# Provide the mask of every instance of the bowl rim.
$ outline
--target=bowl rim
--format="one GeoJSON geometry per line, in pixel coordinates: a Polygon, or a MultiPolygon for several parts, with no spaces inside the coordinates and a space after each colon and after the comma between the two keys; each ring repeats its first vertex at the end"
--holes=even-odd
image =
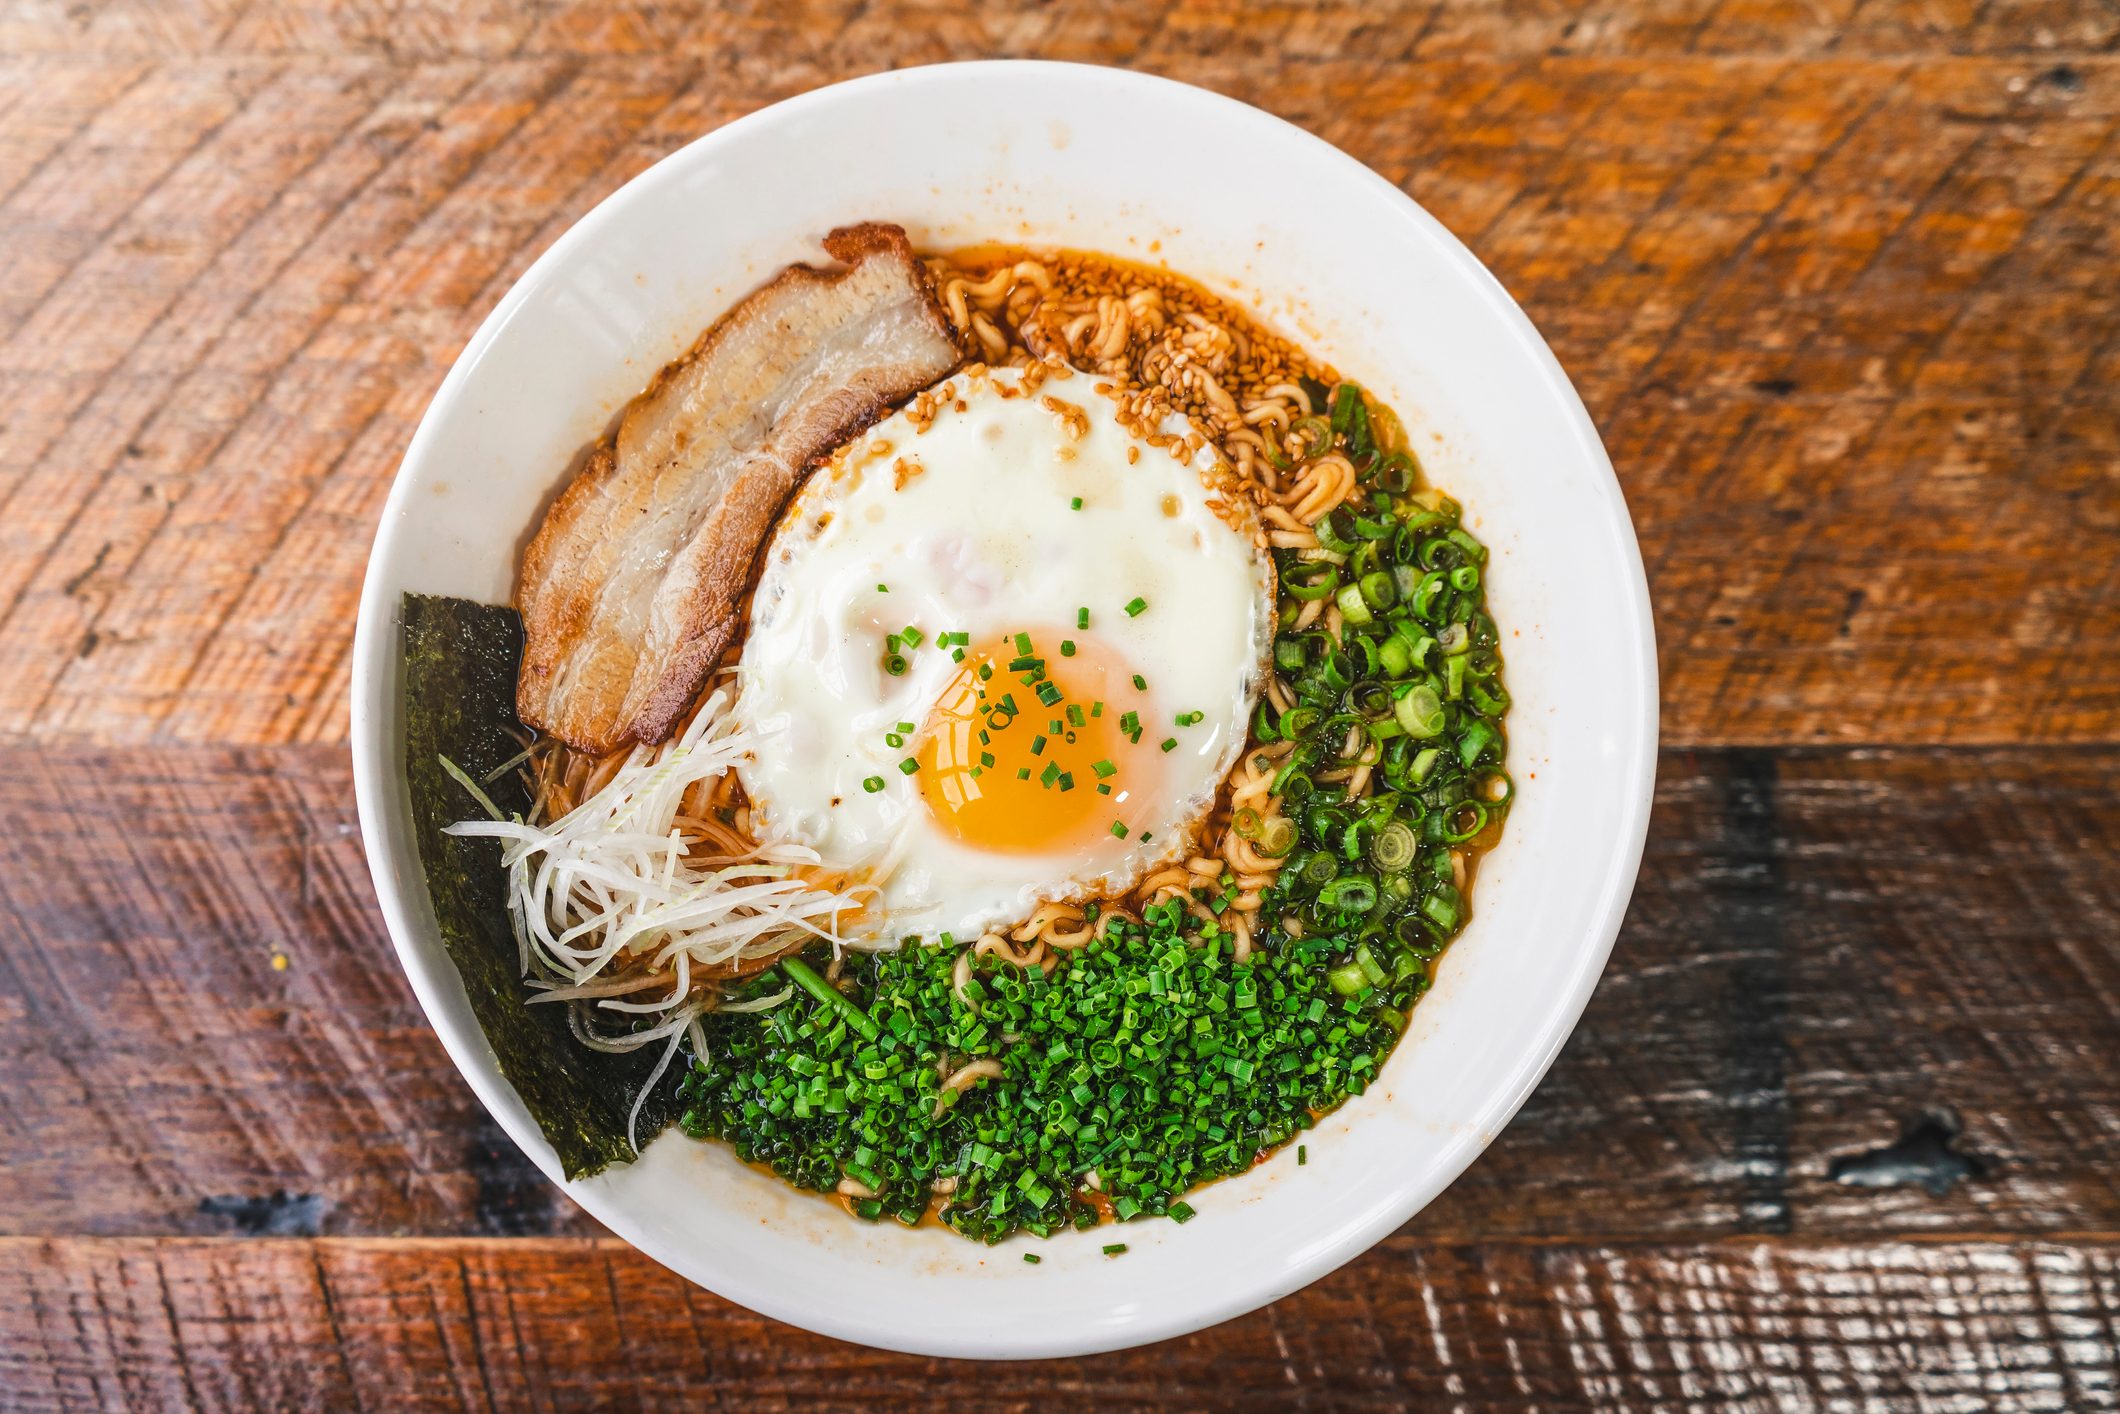
{"type": "Polygon", "coordinates": [[[1320,136],[1251,104],[1190,83],[1115,67],[1050,60],[978,60],[883,71],[815,88],[747,113],[677,148],[609,193],[558,237],[509,288],[461,350],[428,404],[399,464],[366,565],[350,666],[350,750],[363,846],[393,948],[431,1029],[476,1097],[550,1182],[617,1236],[653,1261],[733,1302],[804,1330],[904,1353],[974,1359],[1050,1358],[1115,1350],[1187,1334],[1261,1308],[1349,1263],[1417,1214],[1463,1173],[1511,1121],[1571,1038],[1613,948],[1639,872],[1653,796],[1660,731],[1655,633],[1646,574],[1625,497],[1600,436],[1574,385],[1537,329],[1496,277],[1462,242],[1403,190],[1320,136]],[[444,990],[461,982],[429,965],[411,941],[419,932],[406,898],[412,886],[389,873],[384,817],[394,802],[398,762],[381,736],[386,718],[376,698],[394,682],[398,603],[390,568],[414,485],[408,471],[426,459],[444,415],[518,310],[565,265],[575,250],[600,239],[641,191],[680,179],[686,164],[764,130],[876,93],[974,77],[1003,81],[1030,72],[1198,104],[1218,121],[1295,140],[1309,158],[1377,191],[1411,228],[1478,289],[1487,313],[1531,361],[1600,491],[1626,572],[1620,586],[1633,661],[1620,664],[1643,706],[1631,739],[1619,748],[1636,756],[1633,787],[1616,806],[1610,837],[1618,844],[1569,975],[1552,995],[1542,1040],[1493,1085],[1470,1132],[1453,1139],[1421,1182],[1408,1184],[1398,1201],[1260,1283],[1209,1296],[1180,1312],[1140,1314],[1109,1330],[1003,1344],[974,1330],[911,1336],[887,1322],[843,1320],[813,1312],[731,1265],[708,1271],[660,1241],[596,1188],[567,1182],[540,1131],[514,1117],[513,1091],[484,1053],[484,1036],[438,1023],[444,990]]]}

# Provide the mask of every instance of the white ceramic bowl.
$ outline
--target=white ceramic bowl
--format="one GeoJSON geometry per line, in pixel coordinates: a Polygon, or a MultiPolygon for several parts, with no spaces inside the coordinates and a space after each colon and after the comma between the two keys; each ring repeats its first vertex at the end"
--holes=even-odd
{"type": "Polygon", "coordinates": [[[817,91],[737,121],[683,149],[617,191],[554,244],[488,317],[442,385],[411,444],[386,509],[368,570],[354,652],[352,720],[360,817],[381,905],[407,975],[438,1034],[477,1095],[546,1174],[609,1229],[684,1276],[756,1311],[830,1335],[903,1351],[974,1357],[1060,1356],[1118,1348],[1184,1333],[1258,1307],[1344,1264],[1415,1215],[1483,1150],[1533,1089],[1575,1025],[1608,955],[1636,875],[1649,809],[1657,732],[1655,660],[1645,577],[1620,489],[1580,399],[1532,325],[1472,255],[1410,199],[1348,157],[1278,118],[1201,90],[1121,71],[1054,64],[976,63],[891,72],[817,91]],[[403,774],[398,599],[407,590],[506,601],[520,544],[575,453],[649,377],[740,295],[789,261],[816,258],[823,231],[862,218],[901,222],[928,249],[995,239],[1100,250],[1163,263],[1237,298],[1386,399],[1407,419],[1432,478],[1461,499],[1493,554],[1489,578],[1512,690],[1510,764],[1520,789],[1503,841],[1481,868],[1472,921],[1377,1086],[1307,1135],[1307,1167],[1290,1153],[1196,1195],[1196,1220],[1127,1225],[1125,1257],[1104,1257],[1109,1228],[1039,1243],[1042,1265],[1021,1262],[1022,1242],[988,1249],[936,1229],[863,1224],[672,1131],[634,1165],[564,1184],[552,1151],[495,1066],[441,945],[409,826],[403,774]]]}

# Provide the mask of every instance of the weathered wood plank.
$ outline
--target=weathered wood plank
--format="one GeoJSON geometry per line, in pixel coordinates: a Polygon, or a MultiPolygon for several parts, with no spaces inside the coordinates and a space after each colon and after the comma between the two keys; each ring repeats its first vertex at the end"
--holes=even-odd
{"type": "Polygon", "coordinates": [[[0,1384],[16,1409],[645,1407],[931,1409],[945,1386],[951,1408],[1520,1409],[1599,1407],[2099,1410],[2115,1408],[2120,1251],[2113,1243],[1875,1243],[1825,1248],[1787,1240],[1688,1245],[1429,1245],[1401,1237],[1268,1310],[1140,1351],[1092,1360],[980,1366],[882,1354],[793,1330],[716,1299],[610,1239],[483,1241],[291,1240],[249,1242],[0,1239],[0,1384]]]}
{"type": "MultiPolygon", "coordinates": [[[[2062,1233],[2120,1229],[2120,812],[2120,750],[1678,753],[1665,757],[1646,868],[1610,971],[1562,1060],[1510,1130],[1410,1231],[1429,1240],[1535,1237],[1613,1239],[1791,1232],[1810,1239],[1946,1232],[2062,1233]],[[1965,1134],[1878,1155],[1933,1112],[1965,1134]]],[[[19,1234],[509,1234],[590,1231],[487,1119],[428,1031],[380,930],[356,833],[346,762],[329,749],[179,749],[23,753],[0,779],[0,1232],[19,1234]]]]}
{"type": "Polygon", "coordinates": [[[881,67],[995,56],[1039,56],[1156,67],[1229,54],[1252,66],[1288,66],[1354,54],[1393,64],[1467,54],[1677,55],[1684,54],[1862,55],[2098,54],[2120,33],[2111,9],[2087,0],[1950,0],[1840,0],[1799,6],[1784,0],[1539,0],[1531,5],[1493,0],[1319,0],[1251,5],[1234,0],[1063,0],[1032,6],[948,6],[906,1],[804,0],[783,4],[682,0],[654,3],[404,0],[126,0],[89,6],[19,1],[0,12],[0,50],[101,55],[382,53],[401,61],[450,56],[711,54],[731,48],[790,66],[807,62],[881,67]]]}
{"type": "MultiPolygon", "coordinates": [[[[1639,524],[1658,605],[1668,741],[1678,743],[2114,741],[2120,729],[2120,499],[2120,289],[2113,203],[2120,195],[2120,62],[1543,60],[1346,58],[1318,39],[1314,61],[1266,70],[1237,51],[1189,54],[1172,71],[1266,103],[1372,162],[1468,237],[1549,332],[1604,428],[1639,524]]],[[[48,742],[341,740],[353,608],[368,538],[402,445],[448,362],[499,292],[577,214],[661,153],[758,104],[844,72],[830,56],[776,67],[662,57],[392,65],[379,60],[13,61],[0,189],[0,734],[48,742]]],[[[279,22],[256,4],[219,15],[223,29],[279,22]]],[[[1289,26],[1353,25],[1352,11],[1279,16],[1289,26]]],[[[1189,9],[1162,17],[1176,30],[1223,21],[1189,9]]]]}

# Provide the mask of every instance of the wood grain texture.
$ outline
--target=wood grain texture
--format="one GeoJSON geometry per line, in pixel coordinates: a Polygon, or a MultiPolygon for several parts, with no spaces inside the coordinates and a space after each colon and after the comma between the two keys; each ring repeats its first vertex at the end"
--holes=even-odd
{"type": "Polygon", "coordinates": [[[16,1408],[553,1408],[932,1409],[943,1390],[952,1409],[1546,1409],[1555,1407],[2099,1411],[2120,1407],[2112,1374],[2120,1331],[2120,1249],[2108,1241],[2065,1247],[2028,1242],[1881,1243],[1824,1249],[1800,1243],[1435,1246],[1401,1238],[1268,1310],[1122,1358],[969,1367],[870,1351],[785,1328],[711,1297],[611,1239],[487,1241],[288,1240],[274,1243],[0,1239],[0,1381],[16,1408]]]}
{"type": "MultiPolygon", "coordinates": [[[[1793,1235],[2120,1232],[2120,834],[2119,751],[1678,752],[1665,757],[1645,870],[1611,968],[1555,1071],[1493,1148],[1408,1230],[1427,1240],[1793,1235]],[[1836,1179],[1834,1165],[1885,1147],[1928,1112],[1955,1114],[1983,1173],[1928,1192],[1945,1159],[1933,1155],[1884,1188],[1836,1179]]],[[[372,903],[343,757],[329,749],[155,748],[28,755],[0,784],[0,1232],[25,1235],[577,1233],[594,1230],[491,1125],[434,1040],[399,974],[372,903]]]]}
{"type": "Polygon", "coordinates": [[[0,1157],[0,1407],[19,1408],[1005,1407],[2120,1409],[2120,376],[2120,12],[2110,0],[1055,0],[0,0],[0,747],[0,1157]],[[1555,347],[1603,431],[1635,515],[1657,605],[1667,750],[1645,870],[1615,960],[1567,1051],[1511,1129],[1411,1226],[1324,1283],[1210,1333],[1099,1361],[973,1369],[872,1353],[789,1330],[687,1286],[606,1237],[534,1172],[449,1066],[394,965],[361,858],[342,743],[354,598],[383,495],[421,410],[473,328],[527,264],[599,198],[699,133],[822,83],[906,64],[1007,55],[1118,64],[1206,84],[1314,129],[1417,197],[1498,273],[1555,347]]]}
{"type": "Polygon", "coordinates": [[[335,55],[374,52],[401,62],[442,56],[681,55],[760,60],[773,66],[866,64],[879,68],[984,57],[1044,57],[1151,67],[1223,57],[1279,68],[1354,56],[1382,66],[1471,54],[1590,55],[1768,54],[1826,58],[1848,55],[2101,55],[2120,38],[2120,19],[2095,0],[1833,0],[1801,6],[1782,0],[1533,0],[1275,0],[1048,0],[1044,3],[966,6],[946,0],[620,0],[467,0],[110,0],[92,7],[58,0],[12,0],[0,9],[0,49],[30,53],[335,55]]]}
{"type": "MultiPolygon", "coordinates": [[[[2120,730],[2120,435],[2119,60],[1940,57],[1710,57],[1587,42],[1593,54],[1403,57],[1405,14],[1363,22],[1351,8],[1271,11],[1255,35],[1222,6],[995,12],[1003,44],[1156,68],[1251,99],[1323,133],[1419,197],[1497,270],[1553,341],[1605,432],[1640,528],[1657,604],[1668,742],[2112,742],[2120,730]]],[[[715,11],[687,30],[687,11],[390,7],[392,42],[348,56],[384,9],[255,6],[17,8],[0,85],[0,738],[81,743],[340,740],[358,578],[383,494],[419,411],[479,317],[569,221],[658,156],[762,102],[918,52],[868,42],[877,32],[947,33],[940,9],[826,9],[840,29],[770,10],[715,11]]],[[[1434,35],[1499,9],[1421,10],[1434,35]]],[[[2112,18],[2096,6],[2055,32],[2112,18]]]]}

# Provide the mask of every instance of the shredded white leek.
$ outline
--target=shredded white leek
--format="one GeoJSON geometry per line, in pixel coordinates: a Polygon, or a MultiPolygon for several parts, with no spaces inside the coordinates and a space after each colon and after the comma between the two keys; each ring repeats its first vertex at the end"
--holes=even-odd
{"type": "MultiPolygon", "coordinates": [[[[601,790],[549,824],[497,818],[451,824],[448,834],[500,839],[523,975],[543,994],[533,1000],[568,1003],[576,1037],[597,1050],[628,1053],[661,1040],[665,1051],[629,1115],[629,1142],[643,1101],[687,1037],[703,1052],[702,1001],[694,994],[693,971],[780,953],[799,935],[841,944],[840,921],[861,908],[867,885],[839,892],[822,888],[797,874],[794,867],[819,865],[815,851],[791,842],[766,842],[740,858],[713,858],[697,855],[679,823],[684,799],[695,785],[725,775],[755,746],[753,735],[732,728],[726,694],[718,691],[701,707],[682,735],[656,748],[636,748],[601,790]],[[589,1023],[591,1008],[626,1028],[607,1033],[589,1023]]],[[[468,777],[451,767],[452,773],[491,811],[491,803],[468,777]]],[[[758,1011],[785,999],[784,993],[740,1007],[758,1011]]]]}

